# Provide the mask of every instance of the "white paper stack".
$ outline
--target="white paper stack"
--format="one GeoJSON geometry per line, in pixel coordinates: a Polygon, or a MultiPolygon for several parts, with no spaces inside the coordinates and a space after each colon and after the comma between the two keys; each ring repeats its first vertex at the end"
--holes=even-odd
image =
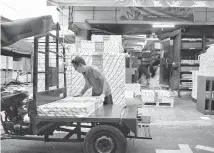
{"type": "Polygon", "coordinates": [[[110,85],[112,93],[113,98],[113,102],[116,104],[125,104],[125,55],[123,54],[114,54],[116,55],[110,54],[105,54],[104,57],[104,63],[103,61],[104,67],[104,74],[108,81],[110,85]]]}
{"type": "Polygon", "coordinates": [[[94,42],[104,42],[104,52],[107,53],[118,53],[123,51],[122,42],[122,36],[120,35],[92,35],[91,39],[93,43],[94,42]]]}
{"type": "Polygon", "coordinates": [[[102,71],[103,71],[103,55],[92,55],[92,65],[96,66],[96,67],[102,71]]]}
{"type": "Polygon", "coordinates": [[[103,35],[92,35],[91,37],[91,41],[94,42],[104,42],[103,35]]]}
{"type": "Polygon", "coordinates": [[[154,103],[155,101],[155,96],[156,98],[155,94],[155,91],[151,90],[141,90],[141,99],[143,103],[154,103]]]}
{"type": "Polygon", "coordinates": [[[59,73],[59,88],[64,88],[64,74],[63,73],[59,73]]]}
{"type": "Polygon", "coordinates": [[[172,94],[174,93],[168,90],[157,90],[155,91],[157,94],[157,98],[156,98],[159,103],[171,103],[171,106],[173,106],[174,102],[174,96],[176,95],[172,94]]]}
{"type": "Polygon", "coordinates": [[[59,117],[64,117],[62,116],[71,117],[87,117],[90,115],[101,106],[101,103],[99,99],[94,97],[84,97],[86,98],[80,97],[81,98],[73,97],[69,97],[71,98],[66,98],[58,101],[56,102],[51,103],[39,106],[37,110],[38,110],[38,116],[42,116],[59,117]]]}
{"type": "Polygon", "coordinates": [[[120,53],[121,51],[120,47],[120,43],[116,41],[116,42],[111,41],[107,41],[105,42],[104,43],[104,52],[107,53],[120,53]]]}
{"type": "Polygon", "coordinates": [[[81,40],[81,49],[90,49],[94,51],[95,51],[95,43],[91,41],[85,40],[81,40]]]}
{"type": "Polygon", "coordinates": [[[12,71],[13,67],[13,57],[8,56],[7,59],[8,57],[8,69],[11,69],[12,71]]]}
{"type": "Polygon", "coordinates": [[[197,87],[198,81],[198,73],[200,72],[196,71],[193,71],[192,74],[192,81],[193,85],[192,92],[192,98],[197,99],[197,91],[198,85],[197,87]]]}
{"type": "Polygon", "coordinates": [[[43,72],[45,71],[45,54],[43,54],[39,53],[38,56],[38,71],[43,72]]]}
{"type": "Polygon", "coordinates": [[[37,88],[37,92],[45,91],[45,73],[38,73],[38,77],[37,88]]]}
{"type": "Polygon", "coordinates": [[[214,76],[214,46],[211,46],[207,51],[206,53],[200,55],[199,58],[200,65],[199,68],[199,75],[208,76],[214,76]]]}
{"type": "Polygon", "coordinates": [[[7,57],[2,55],[1,56],[1,69],[7,69],[7,57]]]}
{"type": "Polygon", "coordinates": [[[141,85],[137,83],[131,83],[127,84],[127,82],[125,85],[126,91],[133,91],[135,95],[141,95],[141,85]]]}

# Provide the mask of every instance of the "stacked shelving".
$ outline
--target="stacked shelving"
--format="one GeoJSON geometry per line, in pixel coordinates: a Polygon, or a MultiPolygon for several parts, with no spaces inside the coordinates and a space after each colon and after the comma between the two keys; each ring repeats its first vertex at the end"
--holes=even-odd
{"type": "Polygon", "coordinates": [[[192,72],[194,71],[198,71],[199,67],[199,63],[198,58],[199,54],[203,51],[203,41],[199,39],[182,39],[181,42],[181,56],[180,73],[180,86],[179,90],[184,90],[191,91],[193,87],[192,82],[192,72]]]}

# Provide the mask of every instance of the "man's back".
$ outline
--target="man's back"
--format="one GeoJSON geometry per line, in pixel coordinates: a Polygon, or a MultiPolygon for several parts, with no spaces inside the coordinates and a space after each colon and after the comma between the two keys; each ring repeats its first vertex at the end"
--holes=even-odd
{"type": "MultiPolygon", "coordinates": [[[[106,79],[102,72],[97,68],[91,66],[87,66],[86,71],[83,75],[86,81],[87,84],[88,82],[93,89],[92,92],[93,92],[92,94],[96,96],[97,95],[98,95],[102,94],[103,90],[104,79],[105,81],[106,79]]],[[[111,95],[111,91],[110,86],[107,82],[107,89],[105,94],[106,96],[111,95]]]]}

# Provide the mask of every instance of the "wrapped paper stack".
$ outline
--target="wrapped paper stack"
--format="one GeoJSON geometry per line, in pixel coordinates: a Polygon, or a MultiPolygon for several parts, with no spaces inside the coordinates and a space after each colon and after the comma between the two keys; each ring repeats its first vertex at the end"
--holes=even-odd
{"type": "Polygon", "coordinates": [[[214,45],[213,45],[209,48],[208,48],[206,53],[199,55],[200,66],[199,67],[199,75],[208,76],[214,76],[214,45]]]}
{"type": "Polygon", "coordinates": [[[102,106],[102,103],[98,97],[69,97],[64,99],[63,99],[56,102],[50,103],[43,105],[39,106],[37,110],[38,110],[38,116],[61,117],[65,117],[63,116],[70,117],[87,117],[93,113],[99,108],[102,106]]]}

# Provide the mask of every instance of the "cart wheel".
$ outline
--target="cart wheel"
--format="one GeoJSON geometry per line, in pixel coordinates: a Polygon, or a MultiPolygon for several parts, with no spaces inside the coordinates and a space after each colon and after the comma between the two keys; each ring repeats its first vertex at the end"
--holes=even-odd
{"type": "Polygon", "coordinates": [[[121,131],[116,128],[112,126],[106,125],[99,125],[94,127],[87,133],[87,134],[84,141],[84,152],[87,153],[125,153],[126,151],[127,145],[127,141],[124,135],[121,131]]]}

